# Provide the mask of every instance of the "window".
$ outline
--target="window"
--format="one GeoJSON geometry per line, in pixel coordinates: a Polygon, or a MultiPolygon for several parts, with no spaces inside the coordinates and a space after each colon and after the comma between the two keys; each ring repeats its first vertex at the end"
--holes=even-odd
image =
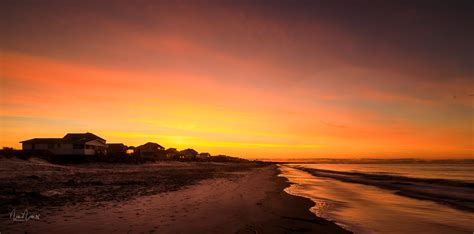
{"type": "Polygon", "coordinates": [[[98,146],[90,145],[85,145],[85,149],[96,149],[97,147],[98,146]]]}

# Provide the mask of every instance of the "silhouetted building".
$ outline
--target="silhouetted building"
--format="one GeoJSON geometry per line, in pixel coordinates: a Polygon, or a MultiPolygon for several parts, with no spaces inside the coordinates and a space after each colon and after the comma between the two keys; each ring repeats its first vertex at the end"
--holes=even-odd
{"type": "Polygon", "coordinates": [[[165,150],[165,157],[168,159],[179,159],[180,157],[179,151],[175,148],[169,148],[165,150]]]}
{"type": "Polygon", "coordinates": [[[127,149],[129,148],[125,145],[121,143],[108,143],[107,146],[107,155],[123,155],[127,154],[127,149]]]}
{"type": "Polygon", "coordinates": [[[166,149],[162,146],[156,143],[150,142],[147,143],[139,146],[135,148],[135,153],[141,156],[155,156],[165,150],[166,149]]]}
{"type": "Polygon", "coordinates": [[[185,157],[183,158],[190,159],[195,159],[198,153],[196,150],[192,149],[186,149],[181,151],[180,150],[180,154],[185,157]]]}
{"type": "Polygon", "coordinates": [[[32,151],[48,151],[54,154],[59,155],[92,155],[105,154],[107,146],[106,144],[106,140],[88,132],[89,133],[71,133],[67,134],[62,138],[36,138],[28,140],[22,141],[22,149],[32,151]]]}
{"type": "Polygon", "coordinates": [[[210,158],[211,155],[208,153],[199,153],[196,157],[199,159],[206,159],[210,158]]]}

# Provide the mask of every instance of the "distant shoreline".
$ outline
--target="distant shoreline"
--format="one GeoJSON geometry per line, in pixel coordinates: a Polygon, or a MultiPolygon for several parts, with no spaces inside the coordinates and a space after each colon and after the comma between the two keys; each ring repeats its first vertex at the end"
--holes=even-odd
{"type": "Polygon", "coordinates": [[[415,159],[411,158],[395,159],[383,159],[373,158],[349,159],[327,158],[309,158],[307,159],[254,159],[266,162],[272,162],[282,164],[416,164],[420,163],[427,164],[440,164],[459,163],[474,164],[474,159],[470,158],[458,159],[415,159]]]}

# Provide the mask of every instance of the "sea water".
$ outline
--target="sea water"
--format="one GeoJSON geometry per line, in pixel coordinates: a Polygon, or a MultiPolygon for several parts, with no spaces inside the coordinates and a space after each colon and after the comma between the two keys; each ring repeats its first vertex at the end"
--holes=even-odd
{"type": "MultiPolygon", "coordinates": [[[[357,175],[379,175],[400,178],[408,180],[419,179],[453,181],[460,183],[466,182],[468,184],[474,182],[474,164],[434,164],[430,163],[424,164],[420,163],[414,164],[318,164],[306,163],[302,164],[280,164],[281,176],[287,177],[293,184],[285,190],[291,194],[308,198],[317,203],[310,210],[316,215],[334,221],[345,228],[356,233],[474,233],[474,213],[428,200],[421,200],[396,194],[396,191],[366,184],[346,182],[332,178],[317,176],[309,173],[303,169],[316,169],[328,171],[357,173],[357,175]]],[[[467,186],[466,191],[471,191],[473,188],[467,186]]]]}

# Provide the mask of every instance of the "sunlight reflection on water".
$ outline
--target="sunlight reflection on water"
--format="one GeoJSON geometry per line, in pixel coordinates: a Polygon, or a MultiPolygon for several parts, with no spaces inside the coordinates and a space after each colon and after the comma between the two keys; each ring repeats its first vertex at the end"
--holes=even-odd
{"type": "Polygon", "coordinates": [[[334,221],[343,227],[357,233],[471,233],[474,229],[474,214],[457,210],[431,202],[413,199],[397,195],[392,192],[371,186],[342,182],[327,178],[319,178],[297,169],[287,166],[280,166],[281,176],[287,177],[293,184],[284,190],[291,194],[308,198],[316,203],[310,210],[317,216],[334,221]]]}

